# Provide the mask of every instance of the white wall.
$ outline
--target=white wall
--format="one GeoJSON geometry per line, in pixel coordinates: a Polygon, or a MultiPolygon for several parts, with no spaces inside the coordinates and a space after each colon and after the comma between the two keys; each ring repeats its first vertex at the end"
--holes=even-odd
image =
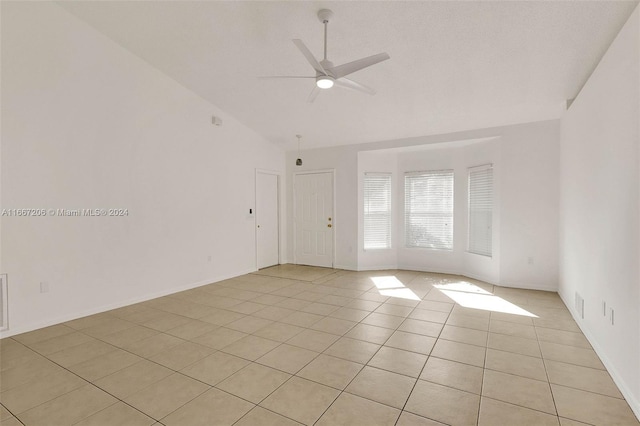
{"type": "Polygon", "coordinates": [[[51,2],[2,2],[2,208],[128,208],[127,217],[2,217],[2,271],[9,275],[9,331],[4,336],[121,305],[255,270],[255,223],[248,210],[255,207],[255,168],[284,171],[284,154],[255,133],[72,16],[51,2]],[[222,127],[211,125],[212,114],[223,118],[222,127]],[[48,283],[49,293],[40,293],[40,282],[48,283]]]}
{"type": "Polygon", "coordinates": [[[501,176],[500,237],[501,255],[500,270],[501,282],[511,287],[534,288],[546,290],[557,291],[558,279],[558,227],[559,193],[558,185],[559,173],[559,139],[560,135],[559,122],[555,121],[533,127],[528,127],[526,131],[519,131],[514,127],[503,134],[501,144],[501,176]]]}
{"type": "Polygon", "coordinates": [[[560,224],[561,268],[559,292],[612,375],[638,417],[640,417],[640,243],[639,166],[640,68],[640,9],[637,7],[562,120],[560,185],[561,191],[560,224]],[[578,317],[574,304],[575,291],[584,298],[584,319],[578,317]],[[608,317],[602,314],[602,301],[615,310],[615,325],[611,325],[608,317]]]}
{"type": "MultiPolygon", "coordinates": [[[[557,246],[559,121],[541,122],[441,135],[303,151],[304,167],[295,167],[296,152],[287,153],[287,172],[289,176],[297,170],[313,170],[331,168],[336,169],[336,267],[352,269],[371,269],[376,263],[382,267],[400,267],[427,270],[437,270],[466,274],[507,286],[553,290],[557,290],[558,272],[558,250],[557,246]],[[449,259],[441,253],[400,249],[402,219],[397,215],[394,242],[395,250],[375,253],[362,251],[362,201],[361,178],[366,169],[383,163],[386,155],[387,169],[397,171],[398,176],[406,170],[418,170],[431,167],[444,168],[450,163],[458,170],[456,189],[463,207],[456,206],[456,223],[462,226],[456,236],[456,246],[461,248],[449,259]],[[495,260],[489,261],[464,253],[466,233],[466,167],[492,161],[496,166],[496,195],[498,199],[496,212],[499,228],[495,243],[497,255],[495,260]],[[475,144],[460,149],[458,142],[485,138],[497,138],[494,143],[475,144]],[[437,150],[430,149],[423,154],[417,154],[419,147],[441,145],[437,150]],[[402,154],[408,148],[415,152],[402,154]]],[[[288,210],[291,215],[293,192],[290,184],[288,190],[288,210]]],[[[289,240],[289,255],[292,260],[293,241],[289,240]]],[[[403,180],[396,176],[396,190],[403,180]]]]}

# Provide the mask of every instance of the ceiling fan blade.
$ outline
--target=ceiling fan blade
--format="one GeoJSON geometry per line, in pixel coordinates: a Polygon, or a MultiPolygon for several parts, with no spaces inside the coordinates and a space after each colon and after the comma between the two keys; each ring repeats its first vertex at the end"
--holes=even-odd
{"type": "Polygon", "coordinates": [[[316,98],[320,92],[321,89],[316,86],[315,85],[309,96],[307,101],[309,102],[307,103],[313,103],[316,98]]]}
{"type": "Polygon", "coordinates": [[[371,95],[375,95],[376,91],[373,89],[367,86],[349,79],[343,77],[339,79],[335,80],[335,85],[345,88],[357,91],[366,93],[371,95]]]}
{"type": "Polygon", "coordinates": [[[265,79],[288,79],[292,78],[305,79],[314,79],[317,77],[313,76],[260,76],[256,78],[265,79]]]}
{"type": "Polygon", "coordinates": [[[303,42],[299,39],[292,39],[293,42],[303,54],[312,67],[318,72],[324,75],[328,75],[324,68],[322,66],[315,58],[303,42]]]}
{"type": "Polygon", "coordinates": [[[381,53],[364,58],[341,65],[333,67],[330,71],[331,71],[335,78],[340,78],[348,75],[352,73],[385,60],[390,59],[390,56],[386,53],[381,53]]]}

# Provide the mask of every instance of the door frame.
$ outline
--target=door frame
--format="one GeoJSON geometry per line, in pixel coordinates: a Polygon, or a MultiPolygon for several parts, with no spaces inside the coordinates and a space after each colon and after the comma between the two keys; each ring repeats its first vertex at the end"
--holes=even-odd
{"type": "Polygon", "coordinates": [[[254,187],[254,215],[253,213],[254,232],[255,271],[259,271],[258,258],[258,230],[257,225],[258,213],[256,208],[258,203],[257,181],[259,174],[274,175],[277,177],[277,192],[278,200],[277,198],[278,217],[277,221],[278,229],[278,265],[281,264],[283,257],[283,241],[282,232],[283,228],[282,219],[283,206],[282,203],[284,198],[282,192],[283,188],[282,179],[283,174],[284,173],[272,170],[255,168],[254,187]]]}
{"type": "Polygon", "coordinates": [[[296,172],[293,173],[293,198],[293,258],[294,264],[298,264],[297,257],[297,246],[296,223],[297,218],[296,209],[296,186],[297,176],[302,175],[325,173],[330,173],[332,177],[332,191],[333,195],[332,200],[332,209],[333,213],[332,220],[332,226],[333,230],[332,237],[332,254],[331,258],[332,264],[331,268],[335,268],[336,260],[336,229],[338,228],[338,224],[336,206],[336,176],[335,169],[321,169],[317,170],[312,170],[296,172]]]}

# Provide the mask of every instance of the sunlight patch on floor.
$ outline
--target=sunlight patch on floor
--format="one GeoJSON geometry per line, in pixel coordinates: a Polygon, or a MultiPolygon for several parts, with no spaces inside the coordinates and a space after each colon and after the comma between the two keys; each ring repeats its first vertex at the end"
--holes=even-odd
{"type": "Polygon", "coordinates": [[[411,289],[407,288],[399,288],[395,289],[379,289],[379,293],[384,296],[420,301],[421,300],[411,289]]]}
{"type": "Polygon", "coordinates": [[[444,284],[434,285],[435,288],[442,290],[446,290],[463,292],[470,293],[490,295],[493,294],[483,289],[480,287],[470,283],[463,281],[459,282],[444,284]]]}
{"type": "Polygon", "coordinates": [[[371,277],[371,279],[377,287],[380,294],[384,296],[413,300],[421,300],[412,290],[408,288],[395,276],[381,276],[379,277],[371,277]]]}
{"type": "Polygon", "coordinates": [[[459,282],[445,285],[435,285],[435,287],[458,304],[464,307],[490,311],[537,318],[537,316],[518,306],[475,285],[465,282],[459,282]]]}
{"type": "Polygon", "coordinates": [[[402,288],[406,287],[397,277],[393,276],[378,276],[376,277],[371,277],[371,279],[374,283],[378,289],[402,288]]]}

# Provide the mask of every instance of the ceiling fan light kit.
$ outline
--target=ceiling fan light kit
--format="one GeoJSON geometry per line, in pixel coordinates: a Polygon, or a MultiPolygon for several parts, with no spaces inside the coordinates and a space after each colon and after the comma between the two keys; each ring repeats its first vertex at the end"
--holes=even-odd
{"type": "Polygon", "coordinates": [[[313,102],[319,93],[319,89],[329,89],[335,86],[341,87],[373,95],[376,93],[374,89],[347,78],[346,76],[390,58],[387,53],[381,53],[336,66],[332,62],[327,59],[327,31],[329,20],[333,17],[333,12],[328,9],[320,9],[317,14],[318,18],[324,25],[324,55],[323,60],[318,61],[303,42],[299,39],[292,40],[316,72],[315,76],[277,76],[269,78],[315,78],[316,84],[308,98],[308,102],[313,102]]]}
{"type": "Polygon", "coordinates": [[[318,76],[316,80],[316,84],[318,88],[323,89],[328,89],[334,86],[335,79],[329,76],[318,76]]]}

